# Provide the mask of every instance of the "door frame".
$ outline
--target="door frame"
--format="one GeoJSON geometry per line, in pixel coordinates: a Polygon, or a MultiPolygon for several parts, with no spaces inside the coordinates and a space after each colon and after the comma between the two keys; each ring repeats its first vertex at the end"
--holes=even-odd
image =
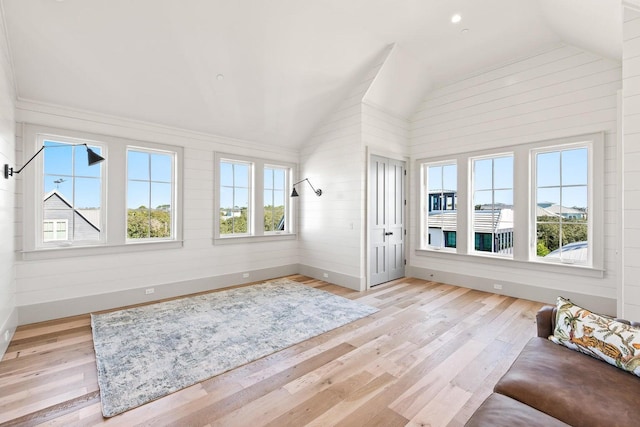
{"type": "Polygon", "coordinates": [[[371,261],[370,238],[371,227],[369,214],[370,208],[370,201],[369,192],[371,187],[370,176],[371,165],[372,156],[383,157],[392,160],[401,161],[405,163],[404,188],[404,197],[406,201],[406,205],[403,214],[403,218],[404,230],[407,230],[404,241],[404,259],[408,261],[404,270],[406,275],[406,268],[409,264],[410,233],[408,231],[408,214],[410,205],[410,193],[408,185],[408,179],[411,175],[411,163],[408,156],[376,149],[372,149],[366,146],[366,163],[365,178],[366,182],[365,189],[365,206],[364,213],[365,231],[363,240],[365,248],[364,256],[365,278],[365,290],[371,289],[371,282],[370,265],[371,261]]]}

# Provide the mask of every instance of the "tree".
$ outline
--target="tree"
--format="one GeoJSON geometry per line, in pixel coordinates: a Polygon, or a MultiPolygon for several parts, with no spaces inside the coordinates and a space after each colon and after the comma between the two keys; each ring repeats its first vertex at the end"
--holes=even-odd
{"type": "Polygon", "coordinates": [[[129,209],[127,213],[127,235],[129,239],[148,238],[162,238],[171,236],[171,212],[164,206],[159,206],[158,209],[149,209],[144,206],[134,209],[129,209]]]}
{"type": "Polygon", "coordinates": [[[537,219],[537,252],[539,256],[544,256],[550,252],[559,248],[561,242],[563,246],[571,243],[583,241],[588,241],[588,227],[584,220],[572,219],[567,219],[551,216],[539,216],[537,219]],[[562,221],[562,233],[560,233],[560,221],[562,221]],[[544,253],[545,249],[549,252],[544,253]]]}

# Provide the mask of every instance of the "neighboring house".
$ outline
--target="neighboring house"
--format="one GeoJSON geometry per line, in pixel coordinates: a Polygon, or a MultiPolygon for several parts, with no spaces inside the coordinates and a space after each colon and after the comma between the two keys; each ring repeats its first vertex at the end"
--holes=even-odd
{"type": "Polygon", "coordinates": [[[56,190],[52,190],[43,197],[44,208],[43,219],[43,241],[64,241],[69,240],[69,235],[72,231],[75,240],[98,240],[100,231],[99,224],[100,211],[97,209],[74,209],[72,205],[56,190]]]}
{"type": "MultiPolygon", "coordinates": [[[[543,210],[542,215],[547,216],[561,216],[566,219],[587,220],[587,213],[583,210],[558,205],[546,202],[538,203],[538,207],[543,210]]],[[[540,214],[537,216],[541,216],[540,214]]]]}
{"type": "MultiPolygon", "coordinates": [[[[503,254],[510,254],[513,250],[513,210],[511,205],[479,205],[474,209],[473,214],[474,250],[478,251],[491,252],[503,254]]],[[[429,193],[428,244],[433,247],[456,247],[457,219],[457,192],[452,190],[446,190],[436,193],[429,193]]]]}

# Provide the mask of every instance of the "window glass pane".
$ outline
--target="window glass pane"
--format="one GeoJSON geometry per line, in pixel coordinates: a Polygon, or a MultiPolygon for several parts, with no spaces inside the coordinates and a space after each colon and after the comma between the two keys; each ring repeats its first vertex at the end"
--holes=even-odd
{"type": "Polygon", "coordinates": [[[174,237],[172,227],[174,213],[173,198],[173,170],[175,157],[173,153],[159,153],[151,151],[128,150],[128,173],[129,179],[127,185],[127,239],[169,239],[174,237]]]}
{"type": "Polygon", "coordinates": [[[128,185],[127,198],[127,209],[150,208],[150,185],[148,182],[138,181],[129,181],[128,185]]]}
{"type": "Polygon", "coordinates": [[[425,175],[427,179],[425,195],[422,197],[426,197],[427,215],[424,220],[426,224],[426,234],[423,239],[430,248],[456,248],[457,214],[457,166],[454,162],[450,164],[424,165],[425,171],[425,175]]]}
{"type": "Polygon", "coordinates": [[[285,229],[285,203],[286,169],[275,167],[265,167],[264,172],[265,179],[264,184],[264,232],[270,232],[281,231],[285,229]]]}
{"type": "Polygon", "coordinates": [[[273,169],[265,168],[264,171],[264,188],[267,189],[273,189],[274,181],[274,171],[273,169]]]}
{"type": "Polygon", "coordinates": [[[560,185],[560,152],[551,152],[549,153],[541,153],[537,155],[537,173],[536,178],[538,187],[556,186],[560,185]]]}
{"type": "Polygon", "coordinates": [[[227,186],[229,187],[233,186],[233,164],[226,162],[220,162],[220,178],[221,186],[227,186]]]}
{"type": "Polygon", "coordinates": [[[149,181],[149,166],[150,158],[149,153],[130,150],[128,153],[127,161],[128,177],[129,180],[142,180],[149,181]]]}
{"type": "Polygon", "coordinates": [[[73,145],[50,141],[45,141],[44,145],[50,148],[45,148],[43,152],[44,157],[45,173],[53,175],[61,175],[70,176],[73,172],[73,145]]]}
{"type": "Polygon", "coordinates": [[[168,154],[163,154],[153,153],[150,158],[151,164],[151,180],[157,182],[163,182],[170,183],[172,180],[172,156],[168,154]]]}
{"type": "Polygon", "coordinates": [[[100,209],[101,193],[101,185],[99,179],[87,178],[75,178],[75,207],[78,209],[100,209]]]}
{"type": "Polygon", "coordinates": [[[220,163],[221,182],[220,193],[220,206],[219,231],[221,235],[236,234],[246,234],[250,231],[249,220],[249,204],[251,193],[249,185],[251,168],[250,164],[226,161],[220,163]]]}
{"type": "Polygon", "coordinates": [[[457,190],[457,165],[447,165],[442,167],[442,188],[445,190],[457,190]]]}
{"type": "MultiPolygon", "coordinates": [[[[83,145],[74,147],[75,155],[74,168],[74,172],[76,176],[99,178],[101,174],[101,163],[90,165],[88,163],[88,154],[87,147],[83,145]]],[[[92,146],[88,146],[97,154],[102,156],[102,151],[100,147],[92,146]]]]}
{"type": "Polygon", "coordinates": [[[277,190],[283,190],[285,189],[286,179],[286,171],[282,169],[275,169],[274,172],[274,186],[273,188],[277,190]]]}
{"type": "Polygon", "coordinates": [[[482,252],[490,252],[506,256],[513,256],[514,217],[513,172],[513,156],[502,156],[493,158],[486,158],[473,160],[473,181],[474,185],[473,202],[473,228],[475,239],[474,250],[482,252]]]}
{"type": "Polygon", "coordinates": [[[574,218],[586,216],[587,204],[587,196],[588,192],[586,186],[578,186],[574,187],[562,187],[562,202],[561,213],[564,218],[574,218]]]}
{"type": "Polygon", "coordinates": [[[248,188],[249,186],[249,166],[244,164],[239,164],[235,163],[234,166],[234,186],[248,188]]]}
{"type": "MultiPolygon", "coordinates": [[[[102,169],[99,163],[88,167],[87,150],[84,145],[75,145],[70,143],[46,141],[44,153],[43,193],[42,197],[43,227],[47,227],[42,234],[43,242],[64,240],[72,242],[101,240],[101,235],[102,182],[101,177],[102,169]]],[[[101,152],[100,147],[92,146],[97,153],[101,152]]]]}
{"type": "Polygon", "coordinates": [[[562,152],[562,186],[573,185],[582,185],[586,186],[588,183],[588,159],[587,161],[588,152],[586,148],[567,150],[562,152]]]}
{"type": "Polygon", "coordinates": [[[499,189],[513,188],[513,156],[503,157],[494,159],[493,171],[494,175],[494,188],[499,189]]]}
{"type": "Polygon", "coordinates": [[[484,190],[493,188],[492,183],[493,172],[492,169],[492,159],[485,159],[481,160],[474,160],[474,175],[473,179],[474,185],[474,190],[484,190]]]}
{"type": "Polygon", "coordinates": [[[428,180],[427,178],[429,192],[435,191],[439,191],[443,189],[442,178],[442,166],[431,166],[427,168],[428,170],[428,180]]]}
{"type": "Polygon", "coordinates": [[[537,175],[536,180],[538,187],[536,193],[536,255],[548,261],[557,261],[573,263],[588,263],[589,256],[588,214],[589,210],[588,189],[588,151],[586,147],[565,149],[559,149],[551,153],[536,153],[537,175]],[[554,185],[541,188],[541,183],[548,184],[552,182],[548,176],[554,177],[554,185]]]}

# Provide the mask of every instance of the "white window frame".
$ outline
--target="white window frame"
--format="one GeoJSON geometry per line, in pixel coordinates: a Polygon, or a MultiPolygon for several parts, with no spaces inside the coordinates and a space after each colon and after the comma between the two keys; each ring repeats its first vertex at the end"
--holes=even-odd
{"type": "MultiPolygon", "coordinates": [[[[468,260],[481,258],[488,264],[516,266],[534,270],[538,269],[570,271],[574,274],[589,277],[603,277],[604,269],[604,132],[525,143],[474,152],[461,153],[433,158],[416,159],[416,166],[419,171],[419,187],[424,187],[424,178],[421,165],[456,160],[458,167],[458,215],[457,246],[454,251],[435,250],[423,245],[415,250],[417,256],[434,256],[452,260],[466,257],[468,260]],[[589,159],[589,199],[590,204],[589,227],[590,262],[586,264],[557,262],[542,259],[536,255],[535,210],[535,171],[532,157],[537,150],[551,151],[572,146],[590,146],[589,159]],[[473,195],[471,159],[485,156],[492,157],[513,152],[514,160],[513,203],[515,208],[514,215],[514,249],[513,258],[475,252],[472,222],[473,195]]],[[[422,225],[426,223],[423,218],[427,207],[424,192],[422,192],[417,214],[418,220],[422,225]]],[[[424,229],[420,228],[421,237],[417,240],[423,243],[424,229]]]]}
{"type": "MultiPolygon", "coordinates": [[[[100,238],[95,240],[49,240],[45,241],[43,231],[44,219],[44,201],[42,197],[44,193],[44,151],[49,150],[45,148],[34,160],[21,174],[28,173],[37,175],[31,188],[35,190],[34,199],[34,212],[35,217],[32,221],[35,234],[32,238],[32,242],[25,242],[25,246],[35,250],[43,250],[73,247],[86,247],[104,245],[106,241],[106,169],[102,163],[92,167],[102,167],[101,182],[100,219],[100,238]]],[[[100,148],[102,157],[106,157],[106,148],[105,144],[89,135],[82,137],[78,135],[71,135],[61,132],[41,132],[29,136],[34,143],[33,147],[34,153],[42,147],[46,141],[72,146],[82,144],[100,148]]]]}
{"type": "Polygon", "coordinates": [[[295,201],[289,197],[296,172],[296,165],[292,163],[233,154],[216,152],[214,156],[214,213],[213,223],[214,231],[213,244],[229,244],[251,242],[287,240],[296,238],[295,227],[295,219],[293,213],[295,209],[295,201]],[[220,228],[220,164],[223,161],[251,164],[250,188],[249,201],[248,226],[249,234],[236,234],[220,235],[220,228]],[[265,167],[285,169],[287,171],[285,191],[285,230],[274,232],[264,232],[264,171],[265,167]]]}
{"type": "MultiPolygon", "coordinates": [[[[127,162],[126,175],[125,198],[128,198],[128,185],[129,181],[128,177],[129,163],[128,165],[129,153],[132,151],[150,154],[161,154],[171,156],[171,176],[172,180],[171,185],[171,235],[167,237],[160,237],[138,238],[133,239],[128,237],[128,199],[125,206],[125,223],[127,223],[127,227],[125,227],[125,239],[127,244],[132,244],[153,242],[160,241],[171,241],[176,239],[177,224],[176,203],[177,205],[176,194],[176,179],[177,173],[176,169],[177,157],[177,152],[172,150],[152,148],[137,145],[135,146],[127,146],[126,153],[127,162]]],[[[153,182],[150,175],[149,183],[153,182]]],[[[148,208],[151,209],[150,205],[148,208]]]]}
{"type": "MultiPolygon", "coordinates": [[[[598,189],[594,188],[594,144],[592,140],[585,142],[569,142],[552,146],[548,146],[530,149],[531,172],[532,176],[531,182],[532,186],[531,191],[531,227],[530,258],[534,261],[542,263],[584,266],[591,267],[594,263],[594,253],[596,249],[594,246],[594,224],[593,205],[595,200],[603,200],[602,189],[598,189]],[[587,148],[587,204],[588,212],[587,221],[588,249],[587,248],[588,259],[584,262],[576,262],[568,260],[554,259],[537,256],[537,232],[536,225],[537,185],[537,155],[543,153],[549,153],[580,148],[587,148]],[[600,198],[594,199],[594,192],[600,193],[600,198]]],[[[595,256],[601,258],[601,253],[595,256]]],[[[599,182],[601,183],[604,179],[600,179],[599,182]]]]}
{"type": "MultiPolygon", "coordinates": [[[[425,162],[420,165],[421,181],[421,207],[422,217],[420,221],[421,227],[421,248],[426,248],[433,250],[448,252],[457,252],[458,229],[456,227],[456,247],[447,247],[444,242],[445,238],[443,233],[443,246],[437,246],[429,243],[428,237],[429,235],[429,193],[429,187],[427,171],[429,167],[441,167],[453,165],[456,166],[456,174],[458,169],[458,163],[456,159],[448,159],[446,160],[442,160],[430,162],[425,162]]],[[[456,211],[460,210],[459,199],[457,199],[456,211]]],[[[458,187],[457,179],[456,181],[456,187],[458,187]]],[[[456,188],[456,193],[458,189],[456,188]]]]}
{"type": "MultiPolygon", "coordinates": [[[[268,231],[264,230],[264,221],[261,222],[263,231],[265,235],[278,235],[291,233],[290,227],[290,211],[291,199],[290,195],[291,187],[291,167],[276,164],[266,163],[263,168],[263,178],[264,176],[264,169],[281,170],[285,172],[284,201],[284,213],[285,217],[284,226],[284,230],[276,230],[268,231]]],[[[264,196],[265,187],[263,182],[263,194],[264,196]]],[[[264,218],[264,210],[263,212],[262,218],[264,218]]],[[[264,208],[264,199],[263,201],[263,210],[264,208]]]]}
{"type": "MultiPolygon", "coordinates": [[[[494,171],[493,166],[495,159],[509,157],[513,157],[514,176],[515,174],[515,154],[511,151],[503,151],[501,150],[495,153],[469,157],[469,164],[470,184],[469,193],[470,197],[469,214],[470,222],[468,227],[469,231],[468,239],[468,248],[471,255],[477,256],[496,257],[508,259],[512,259],[514,254],[502,254],[495,252],[475,250],[475,230],[474,226],[476,214],[474,200],[474,184],[476,180],[474,166],[474,161],[485,160],[493,160],[492,165],[492,186],[491,190],[493,195],[497,191],[504,190],[504,188],[495,188],[494,176],[494,171]]],[[[510,189],[514,192],[513,199],[514,212],[516,211],[515,176],[511,178],[514,186],[510,189]]],[[[492,231],[492,240],[494,234],[492,231]]]]}
{"type": "Polygon", "coordinates": [[[44,140],[52,140],[73,143],[84,143],[102,148],[101,154],[106,160],[100,164],[102,168],[101,241],[77,242],[62,241],[52,244],[42,245],[43,212],[42,207],[44,155],[40,154],[15,178],[22,181],[23,195],[22,239],[21,256],[23,260],[53,259],[89,255],[108,254],[138,251],[142,250],[182,248],[182,177],[183,147],[139,141],[105,135],[99,135],[86,132],[32,124],[23,124],[22,132],[23,160],[17,163],[21,165],[41,148],[44,140]],[[153,239],[142,242],[126,243],[126,164],[127,158],[126,154],[128,146],[133,146],[175,152],[175,212],[174,239],[170,240],[153,239]]]}

